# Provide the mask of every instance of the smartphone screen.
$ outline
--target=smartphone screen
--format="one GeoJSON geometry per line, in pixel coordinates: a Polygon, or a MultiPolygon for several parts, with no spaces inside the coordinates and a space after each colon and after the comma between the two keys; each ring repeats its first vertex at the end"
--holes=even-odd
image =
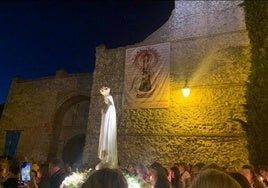
{"type": "Polygon", "coordinates": [[[28,161],[24,161],[20,162],[20,167],[21,177],[21,181],[25,181],[26,182],[31,180],[31,163],[28,161]]]}

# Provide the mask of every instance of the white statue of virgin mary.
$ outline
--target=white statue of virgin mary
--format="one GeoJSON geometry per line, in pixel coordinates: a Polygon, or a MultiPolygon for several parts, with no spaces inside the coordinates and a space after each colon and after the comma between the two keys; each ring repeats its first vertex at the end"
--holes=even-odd
{"type": "Polygon", "coordinates": [[[101,161],[97,166],[96,168],[108,167],[111,168],[117,168],[118,164],[117,147],[117,133],[116,116],[116,112],[114,104],[113,98],[110,94],[110,88],[108,87],[101,87],[100,92],[104,97],[105,108],[102,111],[101,125],[100,132],[99,143],[98,152],[98,156],[101,161]]]}

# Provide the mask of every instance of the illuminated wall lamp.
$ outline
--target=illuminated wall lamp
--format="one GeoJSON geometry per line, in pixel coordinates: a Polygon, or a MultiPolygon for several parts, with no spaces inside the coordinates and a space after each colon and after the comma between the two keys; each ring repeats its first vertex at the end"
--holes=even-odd
{"type": "Polygon", "coordinates": [[[188,97],[190,94],[190,88],[188,86],[188,82],[189,81],[185,80],[185,84],[183,88],[182,89],[182,93],[184,97],[188,97]]]}

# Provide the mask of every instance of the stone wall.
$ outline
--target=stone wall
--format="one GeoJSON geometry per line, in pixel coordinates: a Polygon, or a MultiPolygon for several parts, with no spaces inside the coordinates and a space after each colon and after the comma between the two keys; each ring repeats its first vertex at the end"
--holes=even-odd
{"type": "Polygon", "coordinates": [[[100,124],[100,110],[103,100],[97,91],[101,86],[106,85],[112,88],[112,94],[116,104],[118,124],[118,148],[120,165],[125,166],[130,162],[142,162],[148,165],[154,161],[158,161],[166,165],[169,163],[183,161],[189,163],[203,162],[207,163],[215,162],[221,165],[233,165],[240,168],[242,164],[248,163],[247,139],[241,125],[237,120],[246,120],[244,105],[246,101],[244,97],[250,69],[250,51],[249,42],[245,26],[243,9],[237,5],[242,1],[175,1],[175,8],[169,20],[160,28],[141,43],[114,49],[106,49],[104,45],[96,48],[96,67],[94,72],[89,117],[92,121],[88,121],[87,137],[84,152],[84,163],[94,164],[97,160],[97,147],[100,124]],[[123,85],[124,79],[124,64],[126,49],[146,45],[170,42],[170,108],[122,110],[123,85]],[[181,93],[181,89],[184,85],[186,78],[191,89],[191,93],[188,98],[184,98],[181,93]]]}
{"type": "Polygon", "coordinates": [[[89,96],[92,82],[92,74],[88,73],[78,74],[69,74],[62,70],[59,70],[55,76],[48,77],[30,80],[25,80],[18,78],[14,78],[11,85],[4,110],[0,122],[0,150],[4,151],[5,135],[5,130],[22,130],[21,136],[18,146],[17,155],[21,157],[26,157],[30,160],[43,162],[46,161],[49,156],[57,156],[62,157],[61,154],[65,143],[74,136],[85,133],[88,117],[89,96]],[[75,105],[79,111],[79,108],[86,113],[86,116],[82,115],[76,118],[75,127],[71,125],[70,120],[71,115],[70,113],[75,105]],[[53,148],[54,144],[58,146],[57,148],[53,148]],[[69,127],[63,130],[62,127],[69,127]],[[55,138],[57,133],[59,137],[55,138]],[[81,107],[77,107],[78,103],[81,107]]]}

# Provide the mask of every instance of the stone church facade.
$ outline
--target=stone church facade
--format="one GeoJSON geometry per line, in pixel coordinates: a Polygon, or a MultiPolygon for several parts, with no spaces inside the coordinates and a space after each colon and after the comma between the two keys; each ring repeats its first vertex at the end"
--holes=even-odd
{"type": "Polygon", "coordinates": [[[96,62],[94,74],[69,74],[63,71],[58,71],[55,77],[42,78],[33,80],[22,80],[15,78],[12,83],[0,123],[0,149],[3,149],[5,130],[12,129],[22,130],[21,139],[18,146],[18,154],[25,155],[31,160],[44,161],[55,155],[73,163],[77,161],[92,165],[97,163],[97,152],[100,123],[100,110],[104,100],[99,93],[99,88],[105,85],[111,87],[117,111],[118,141],[118,152],[120,165],[124,166],[131,162],[149,164],[155,161],[165,164],[182,161],[189,163],[203,162],[208,163],[214,162],[220,165],[230,165],[238,167],[248,162],[248,155],[246,134],[238,120],[246,121],[246,117],[244,105],[246,101],[244,97],[250,69],[250,46],[246,28],[243,8],[238,5],[243,1],[175,1],[175,7],[170,18],[163,26],[146,38],[143,42],[114,49],[107,49],[104,45],[96,47],[96,62]],[[127,49],[137,47],[163,43],[170,43],[170,104],[168,108],[162,108],[122,109],[122,102],[124,87],[124,68],[127,49]],[[186,78],[192,94],[186,98],[182,96],[181,89],[185,83],[186,78]],[[66,156],[73,153],[71,157],[66,156]]]}
{"type": "Polygon", "coordinates": [[[113,49],[107,49],[103,46],[97,46],[95,73],[94,71],[89,117],[88,127],[84,153],[84,161],[94,165],[97,160],[97,145],[99,132],[100,118],[99,110],[103,102],[97,90],[103,85],[111,87],[113,96],[116,104],[118,124],[118,141],[119,163],[124,167],[130,162],[149,164],[155,161],[166,164],[182,161],[193,164],[197,162],[211,163],[215,162],[220,165],[230,165],[238,167],[248,162],[248,155],[246,135],[238,120],[246,121],[244,105],[246,101],[244,96],[250,68],[250,51],[248,35],[246,29],[243,8],[238,5],[243,1],[175,1],[175,7],[169,20],[161,27],[140,43],[113,49]],[[155,108],[123,109],[122,102],[124,93],[124,68],[127,49],[144,46],[160,44],[162,43],[170,43],[170,104],[168,108],[155,108]],[[181,91],[185,83],[186,77],[191,91],[190,96],[186,98],[182,96],[181,91]]]}
{"type": "Polygon", "coordinates": [[[92,81],[92,73],[69,74],[63,70],[58,70],[55,76],[41,78],[30,80],[24,80],[20,78],[14,78],[12,82],[0,123],[1,130],[0,145],[1,152],[4,150],[5,136],[7,130],[22,130],[17,150],[17,155],[21,158],[26,158],[29,160],[37,162],[46,162],[49,158],[57,156],[62,157],[67,163],[72,163],[81,161],[88,118],[88,114],[90,99],[90,93],[92,81]]]}

